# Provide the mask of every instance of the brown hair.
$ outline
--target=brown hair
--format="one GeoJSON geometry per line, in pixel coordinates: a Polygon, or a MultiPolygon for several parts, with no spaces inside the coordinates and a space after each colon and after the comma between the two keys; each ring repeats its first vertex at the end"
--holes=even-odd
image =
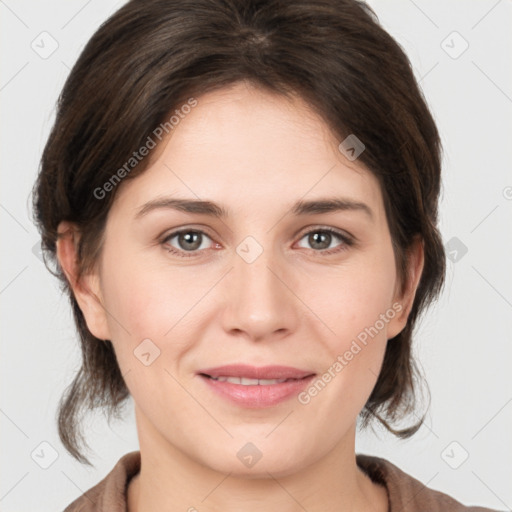
{"type": "MultiPolygon", "coordinates": [[[[404,51],[379,24],[376,14],[362,1],[347,0],[131,0],[105,22],[91,38],[72,69],[59,98],[56,119],[42,156],[40,172],[33,190],[34,219],[41,233],[43,254],[69,297],[81,343],[82,365],[58,406],[58,432],[65,447],[77,460],[89,464],[79,445],[87,446],[80,428],[82,414],[97,407],[116,415],[129,393],[121,374],[111,342],[99,340],[89,332],[82,313],[56,257],[57,226],[64,220],[76,223],[81,234],[78,245],[79,276],[92,269],[100,253],[107,214],[122,183],[100,200],[94,191],[101,188],[163,122],[188,99],[245,80],[281,95],[298,94],[322,117],[340,141],[354,133],[367,147],[358,159],[379,179],[401,282],[405,282],[407,251],[416,236],[423,240],[425,256],[424,268],[406,327],[387,346],[382,368],[375,386],[360,416],[364,428],[375,417],[390,431],[403,439],[416,433],[424,418],[407,429],[394,430],[391,423],[414,411],[416,378],[420,376],[411,349],[413,328],[420,312],[438,295],[444,282],[445,254],[437,226],[437,203],[440,190],[441,146],[437,128],[404,51]]],[[[149,157],[138,162],[123,179],[133,179],[147,168],[149,157]]]]}

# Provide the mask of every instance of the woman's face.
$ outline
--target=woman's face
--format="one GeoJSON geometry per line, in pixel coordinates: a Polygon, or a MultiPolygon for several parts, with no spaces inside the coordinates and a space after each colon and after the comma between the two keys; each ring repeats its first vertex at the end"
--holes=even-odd
{"type": "Polygon", "coordinates": [[[153,153],[151,166],[137,178],[122,183],[108,217],[98,275],[87,283],[102,302],[82,307],[90,329],[97,337],[112,340],[123,376],[136,404],[139,435],[146,445],[163,453],[168,449],[218,471],[256,475],[271,472],[274,476],[292,473],[344,448],[352,451],[356,419],[375,385],[388,341],[405,326],[407,297],[400,297],[393,251],[378,180],[357,162],[346,159],[326,125],[299,98],[294,103],[240,83],[231,88],[204,95],[153,153]],[[308,203],[336,199],[343,208],[326,211],[308,203]],[[171,201],[195,202],[194,208],[173,208],[171,201]],[[212,215],[221,208],[226,216],[212,215]]]}

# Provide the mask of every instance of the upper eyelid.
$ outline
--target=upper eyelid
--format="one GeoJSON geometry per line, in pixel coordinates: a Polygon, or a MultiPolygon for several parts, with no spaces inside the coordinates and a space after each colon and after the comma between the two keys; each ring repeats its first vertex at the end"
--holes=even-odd
{"type": "Polygon", "coordinates": [[[211,239],[213,239],[213,236],[208,233],[208,231],[203,228],[188,227],[184,227],[182,228],[176,228],[175,230],[171,230],[169,233],[165,233],[160,237],[162,241],[165,241],[178,235],[181,233],[192,232],[198,232],[207,236],[211,239]]]}

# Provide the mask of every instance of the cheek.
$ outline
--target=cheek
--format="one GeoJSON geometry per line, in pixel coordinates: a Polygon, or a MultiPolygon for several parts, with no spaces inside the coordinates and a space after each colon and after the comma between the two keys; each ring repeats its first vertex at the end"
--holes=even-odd
{"type": "Polygon", "coordinates": [[[136,358],[139,352],[145,353],[147,348],[153,358],[153,353],[158,355],[148,368],[166,370],[174,374],[177,370],[176,366],[193,347],[195,338],[189,334],[197,330],[198,312],[205,307],[206,301],[201,301],[218,278],[215,274],[210,278],[198,279],[198,271],[191,268],[179,270],[170,267],[164,256],[157,263],[149,262],[142,255],[116,259],[106,252],[105,257],[103,284],[103,293],[112,340],[121,369],[125,373],[131,371],[129,381],[143,376],[153,382],[151,374],[136,358]]]}
{"type": "MultiPolygon", "coordinates": [[[[187,305],[192,297],[191,285],[188,274],[177,271],[171,272],[162,253],[161,263],[155,264],[155,259],[147,256],[148,249],[138,249],[126,243],[124,251],[120,240],[114,252],[110,246],[105,248],[103,259],[102,289],[106,307],[111,315],[109,321],[114,332],[121,334],[127,330],[135,336],[154,337],[161,338],[185,312],[187,305]],[[120,329],[119,322],[127,329],[120,329]]],[[[151,252],[159,251],[159,248],[150,248],[151,252]]]]}
{"type": "Polygon", "coordinates": [[[328,279],[322,279],[324,284],[321,291],[318,286],[318,279],[314,287],[314,279],[304,290],[310,289],[305,302],[309,303],[319,318],[333,330],[336,336],[333,340],[334,349],[341,350],[361,333],[365,333],[367,328],[372,328],[376,323],[381,335],[385,339],[388,322],[394,314],[393,303],[396,276],[393,256],[383,252],[376,258],[372,258],[366,261],[359,261],[331,272],[328,279]],[[385,316],[383,324],[381,315],[385,316]]]}
{"type": "Polygon", "coordinates": [[[114,258],[111,252],[105,251],[103,260],[102,291],[109,329],[119,362],[123,370],[134,367],[134,351],[145,340],[150,339],[158,348],[153,348],[154,353],[164,350],[165,335],[174,325],[182,312],[183,295],[177,295],[174,288],[180,284],[171,282],[144,262],[142,258],[133,257],[114,258]]]}
{"type": "MultiPolygon", "coordinates": [[[[319,326],[317,336],[318,340],[324,340],[328,355],[324,359],[324,365],[315,385],[305,391],[301,403],[315,403],[311,410],[321,418],[329,417],[337,425],[344,425],[348,418],[355,418],[363,408],[374,387],[381,368],[387,344],[387,327],[396,313],[392,306],[394,280],[387,274],[379,272],[374,266],[371,271],[351,272],[338,280],[332,280],[328,292],[317,305],[322,312],[320,316],[336,335],[325,337],[325,327],[319,326]]],[[[331,434],[335,438],[337,430],[333,426],[331,434]]]]}
{"type": "Polygon", "coordinates": [[[170,405],[186,410],[189,405],[173,378],[177,373],[177,364],[191,347],[191,338],[182,337],[178,335],[187,324],[187,312],[193,304],[192,299],[185,294],[175,292],[180,280],[165,277],[165,272],[158,272],[147,266],[119,261],[105,280],[105,300],[109,313],[109,325],[116,356],[127,386],[136,403],[141,404],[163,403],[167,401],[170,405]]]}

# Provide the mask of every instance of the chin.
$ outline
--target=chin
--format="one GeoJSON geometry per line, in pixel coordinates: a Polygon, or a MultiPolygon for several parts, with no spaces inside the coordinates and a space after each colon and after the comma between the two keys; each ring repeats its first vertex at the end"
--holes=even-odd
{"type": "Polygon", "coordinates": [[[232,440],[225,445],[225,449],[220,452],[212,453],[211,449],[202,453],[202,457],[197,459],[201,464],[215,471],[226,474],[230,474],[234,477],[253,479],[269,478],[269,473],[274,477],[284,477],[294,474],[315,461],[306,459],[303,448],[300,444],[286,445],[278,440],[272,443],[264,442],[264,437],[259,438],[261,442],[255,439],[254,442],[248,441],[248,437],[244,437],[244,441],[232,440]],[[204,453],[208,453],[208,459],[204,458],[204,453]]]}

